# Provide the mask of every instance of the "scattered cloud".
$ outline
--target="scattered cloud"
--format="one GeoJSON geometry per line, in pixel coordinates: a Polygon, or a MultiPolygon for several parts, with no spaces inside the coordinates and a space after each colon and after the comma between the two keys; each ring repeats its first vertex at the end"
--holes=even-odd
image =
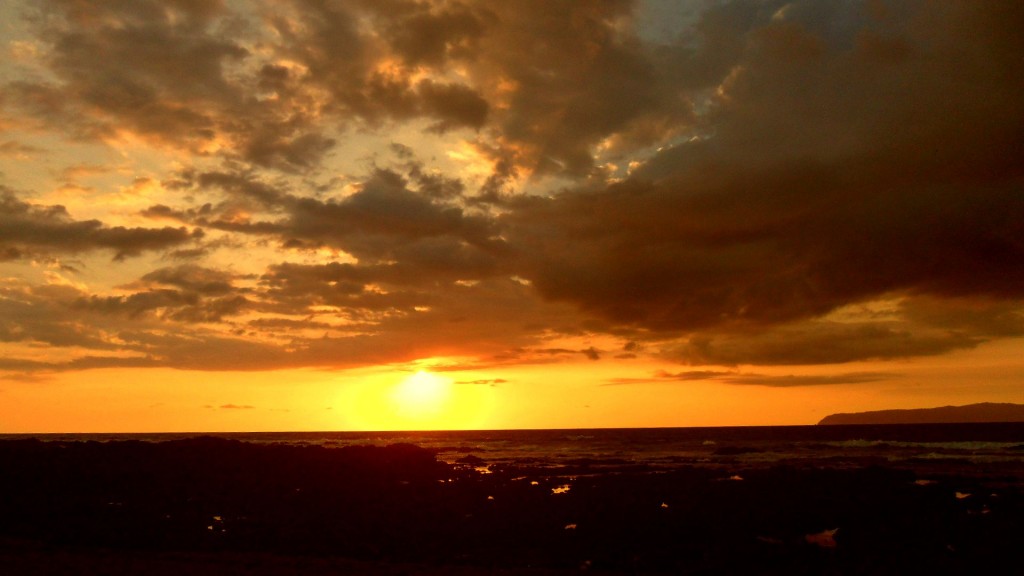
{"type": "Polygon", "coordinates": [[[76,253],[101,249],[113,251],[115,260],[139,255],[146,251],[158,251],[193,242],[203,237],[203,230],[196,228],[190,230],[184,227],[143,228],[139,227],[107,226],[97,220],[74,220],[62,205],[43,206],[24,202],[8,189],[0,188],[0,255],[11,260],[52,251],[60,253],[76,253]]]}
{"type": "Polygon", "coordinates": [[[610,378],[605,380],[605,385],[622,385],[639,384],[660,383],[678,381],[686,382],[690,381],[713,380],[719,381],[728,378],[736,376],[738,372],[732,371],[702,370],[671,372],[663,370],[657,370],[651,376],[645,377],[620,377],[610,378]]]}
{"type": "Polygon", "coordinates": [[[735,375],[736,372],[705,370],[699,371],[684,371],[676,372],[658,371],[654,374],[657,378],[687,381],[712,379],[735,375]]]}
{"type": "Polygon", "coordinates": [[[482,379],[467,381],[456,381],[455,384],[462,385],[480,385],[495,386],[499,384],[503,384],[508,382],[508,380],[497,378],[493,379],[482,379]]]}
{"type": "Polygon", "coordinates": [[[716,382],[733,385],[743,385],[773,387],[777,388],[853,384],[861,384],[896,379],[902,376],[897,373],[873,372],[853,372],[834,374],[770,375],[729,371],[693,371],[675,372],[657,371],[650,377],[628,377],[612,378],[605,381],[605,385],[623,385],[712,380],[716,382]]]}
{"type": "Polygon", "coordinates": [[[832,375],[784,375],[780,376],[772,375],[747,374],[731,376],[721,380],[727,384],[776,387],[821,386],[828,385],[861,384],[899,378],[898,374],[875,372],[854,372],[832,375]]]}

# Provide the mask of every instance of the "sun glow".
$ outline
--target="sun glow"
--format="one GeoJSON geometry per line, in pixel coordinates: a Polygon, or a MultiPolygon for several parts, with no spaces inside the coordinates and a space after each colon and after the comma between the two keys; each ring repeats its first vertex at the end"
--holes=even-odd
{"type": "Polygon", "coordinates": [[[424,371],[419,371],[401,381],[394,389],[391,396],[397,411],[400,415],[417,419],[435,417],[446,408],[451,398],[452,381],[447,378],[424,371]]]}
{"type": "Polygon", "coordinates": [[[422,370],[412,374],[404,373],[398,378],[391,376],[370,378],[346,388],[339,400],[345,415],[345,427],[350,429],[373,430],[445,430],[486,428],[493,412],[496,390],[489,386],[456,382],[446,376],[422,370]]]}

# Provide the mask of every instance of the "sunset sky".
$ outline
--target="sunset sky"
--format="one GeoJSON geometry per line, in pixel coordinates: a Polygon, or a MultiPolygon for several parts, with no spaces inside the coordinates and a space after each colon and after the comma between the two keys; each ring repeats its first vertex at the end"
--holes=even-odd
{"type": "Polygon", "coordinates": [[[511,2],[376,0],[7,0],[0,13],[0,432],[339,430],[811,424],[833,412],[1024,400],[1024,1],[518,0],[511,2]]]}

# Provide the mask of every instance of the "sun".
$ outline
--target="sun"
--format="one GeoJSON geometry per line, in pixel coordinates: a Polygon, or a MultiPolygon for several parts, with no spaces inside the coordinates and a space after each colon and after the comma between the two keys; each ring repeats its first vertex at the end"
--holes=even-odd
{"type": "Polygon", "coordinates": [[[390,371],[356,381],[341,389],[339,403],[347,429],[383,431],[388,430],[451,430],[482,429],[487,427],[498,400],[499,388],[478,383],[483,377],[476,374],[464,375],[460,382],[447,376],[423,370],[414,373],[390,371]]]}
{"type": "Polygon", "coordinates": [[[425,371],[420,371],[402,380],[394,389],[391,396],[399,415],[410,418],[419,419],[432,418],[444,412],[452,393],[452,383],[450,379],[425,371]]]}

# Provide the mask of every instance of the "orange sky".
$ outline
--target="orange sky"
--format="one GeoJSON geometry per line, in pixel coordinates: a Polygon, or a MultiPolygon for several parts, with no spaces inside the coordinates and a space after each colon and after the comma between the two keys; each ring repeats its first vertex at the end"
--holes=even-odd
{"type": "Polygon", "coordinates": [[[1024,126],[1023,9],[1014,3],[677,1],[538,2],[411,1],[5,2],[0,8],[0,377],[0,432],[410,429],[811,424],[832,412],[1024,400],[1024,177],[1017,152],[1024,126]]]}

